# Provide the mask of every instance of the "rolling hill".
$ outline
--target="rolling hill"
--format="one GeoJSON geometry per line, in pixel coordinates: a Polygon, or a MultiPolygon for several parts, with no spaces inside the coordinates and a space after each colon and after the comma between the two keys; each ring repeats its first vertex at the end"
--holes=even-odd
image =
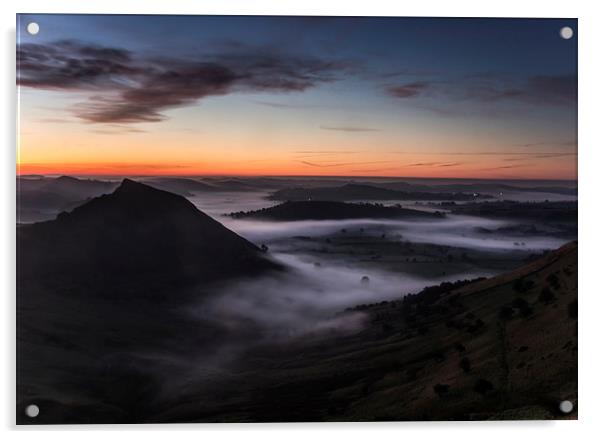
{"type": "Polygon", "coordinates": [[[398,207],[389,207],[378,204],[363,203],[359,204],[330,201],[290,201],[271,207],[253,211],[233,213],[229,216],[236,218],[262,219],[278,221],[317,220],[336,220],[369,218],[392,219],[429,219],[443,218],[443,214],[438,212],[434,213],[398,207]]]}

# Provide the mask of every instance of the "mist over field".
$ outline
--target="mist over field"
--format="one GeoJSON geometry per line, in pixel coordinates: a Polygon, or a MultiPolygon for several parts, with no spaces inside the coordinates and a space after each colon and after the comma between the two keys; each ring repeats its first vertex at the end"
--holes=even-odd
{"type": "MultiPolygon", "coordinates": [[[[461,275],[427,279],[407,274],[398,274],[381,270],[368,268],[361,271],[327,259],[308,261],[302,256],[289,253],[277,253],[272,256],[290,269],[287,273],[228,283],[211,299],[202,306],[203,318],[216,319],[227,326],[242,327],[251,320],[258,325],[267,336],[293,336],[321,330],[352,329],[359,329],[361,321],[346,315],[337,317],[338,313],[349,307],[399,298],[405,294],[418,292],[423,288],[434,283],[457,280],[466,276],[461,275]]],[[[487,275],[491,273],[475,272],[466,275],[475,278],[487,275]]]]}

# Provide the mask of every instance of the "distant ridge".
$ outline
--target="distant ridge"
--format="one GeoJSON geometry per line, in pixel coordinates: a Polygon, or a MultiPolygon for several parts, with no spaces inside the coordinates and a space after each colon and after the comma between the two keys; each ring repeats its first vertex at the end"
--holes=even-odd
{"type": "Polygon", "coordinates": [[[374,200],[447,200],[464,201],[473,200],[478,197],[481,198],[492,198],[488,195],[481,195],[473,193],[463,193],[412,191],[407,190],[403,191],[385,188],[367,184],[353,184],[349,183],[341,186],[332,187],[328,186],[309,188],[299,188],[301,187],[282,189],[275,192],[268,198],[273,200],[290,201],[301,201],[310,200],[333,201],[374,200]]]}

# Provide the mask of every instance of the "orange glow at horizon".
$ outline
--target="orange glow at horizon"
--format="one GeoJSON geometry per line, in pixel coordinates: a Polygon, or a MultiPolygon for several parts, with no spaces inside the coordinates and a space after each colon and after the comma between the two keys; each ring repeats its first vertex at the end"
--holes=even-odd
{"type": "Polygon", "coordinates": [[[446,156],[441,157],[431,155],[393,160],[375,160],[356,164],[352,162],[315,165],[309,165],[302,160],[284,159],[239,161],[183,162],[123,162],[59,162],[17,163],[16,175],[68,175],[91,176],[240,176],[323,176],[425,178],[469,178],[492,179],[576,180],[576,156],[555,160],[551,163],[532,162],[527,164],[509,165],[503,158],[474,156],[473,160],[458,166],[446,156]]]}

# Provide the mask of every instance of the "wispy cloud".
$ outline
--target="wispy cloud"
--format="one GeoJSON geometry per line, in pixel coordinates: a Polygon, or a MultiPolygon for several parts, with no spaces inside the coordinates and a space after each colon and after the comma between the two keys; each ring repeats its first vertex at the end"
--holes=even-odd
{"type": "Polygon", "coordinates": [[[377,128],[357,126],[320,126],[320,129],[325,130],[335,131],[352,132],[377,132],[382,130],[378,128],[377,128]]]}
{"type": "Polygon", "coordinates": [[[387,163],[391,163],[391,161],[377,161],[355,162],[336,162],[332,163],[328,162],[321,162],[321,163],[302,160],[297,160],[295,161],[303,164],[307,166],[324,168],[333,167],[349,166],[351,165],[353,166],[370,165],[387,163]]]}
{"type": "Polygon", "coordinates": [[[313,150],[307,150],[303,151],[297,151],[293,153],[293,157],[298,160],[303,159],[308,159],[317,158],[322,159],[330,157],[337,157],[343,155],[351,155],[358,154],[358,151],[340,150],[342,151],[330,150],[321,151],[313,150]]]}
{"type": "Polygon", "coordinates": [[[295,151],[294,154],[355,154],[359,152],[357,151],[345,150],[298,150],[300,151],[295,151]]]}
{"type": "Polygon", "coordinates": [[[275,102],[271,101],[253,100],[252,102],[258,105],[267,106],[267,107],[283,109],[298,110],[306,109],[327,108],[333,109],[339,107],[332,105],[321,105],[313,104],[291,103],[275,102]]]}
{"type": "Polygon", "coordinates": [[[462,163],[458,162],[454,162],[452,163],[448,163],[440,164],[439,167],[453,167],[462,165],[462,163]]]}
{"type": "Polygon", "coordinates": [[[406,165],[404,166],[407,167],[452,167],[461,165],[463,163],[457,162],[417,162],[419,163],[414,163],[406,165]]]}
{"type": "Polygon", "coordinates": [[[424,82],[414,82],[410,83],[401,85],[390,86],[387,90],[389,94],[397,98],[409,98],[414,97],[420,94],[425,90],[430,87],[430,83],[424,82]]]}
{"type": "Polygon", "coordinates": [[[489,73],[467,75],[459,78],[422,81],[386,86],[385,90],[387,94],[405,101],[408,98],[427,97],[414,103],[420,108],[445,117],[482,116],[499,116],[504,113],[503,103],[516,103],[540,106],[571,106],[576,104],[577,94],[577,79],[575,75],[534,75],[526,77],[514,77],[489,73]]]}
{"type": "Polygon", "coordinates": [[[61,118],[42,118],[37,120],[39,121],[37,122],[54,124],[60,124],[71,123],[74,121],[70,120],[61,118]]]}
{"type": "Polygon", "coordinates": [[[148,131],[129,126],[115,125],[106,125],[106,128],[92,129],[88,131],[98,134],[114,135],[118,134],[137,133],[144,133],[148,131]]]}
{"type": "Polygon", "coordinates": [[[542,141],[540,142],[524,143],[520,143],[513,146],[515,146],[527,148],[543,146],[558,146],[575,147],[577,142],[573,141],[542,141]]]}
{"type": "Polygon", "coordinates": [[[472,152],[463,151],[451,152],[447,151],[433,152],[411,151],[391,151],[392,154],[409,155],[438,156],[511,156],[530,157],[569,156],[576,156],[577,152],[527,152],[505,151],[470,151],[472,152]]]}
{"type": "Polygon", "coordinates": [[[307,166],[314,167],[326,168],[327,167],[336,167],[349,165],[349,163],[318,163],[302,160],[298,160],[296,161],[307,166]]]}
{"type": "Polygon", "coordinates": [[[502,170],[509,169],[518,168],[522,167],[526,167],[528,165],[502,165],[504,166],[500,166],[488,168],[484,168],[481,170],[488,171],[502,170]]]}
{"type": "Polygon", "coordinates": [[[61,41],[50,44],[21,44],[16,51],[19,69],[17,81],[20,86],[43,89],[66,91],[84,91],[92,93],[88,100],[74,107],[76,116],[86,121],[96,123],[116,123],[157,122],[165,119],[164,110],[189,105],[206,97],[248,91],[299,92],[326,82],[334,81],[339,73],[350,66],[344,61],[329,60],[308,56],[299,56],[264,49],[247,47],[243,50],[226,52],[197,59],[176,59],[162,60],[138,58],[130,51],[118,48],[95,46],[75,41],[61,41]]]}

